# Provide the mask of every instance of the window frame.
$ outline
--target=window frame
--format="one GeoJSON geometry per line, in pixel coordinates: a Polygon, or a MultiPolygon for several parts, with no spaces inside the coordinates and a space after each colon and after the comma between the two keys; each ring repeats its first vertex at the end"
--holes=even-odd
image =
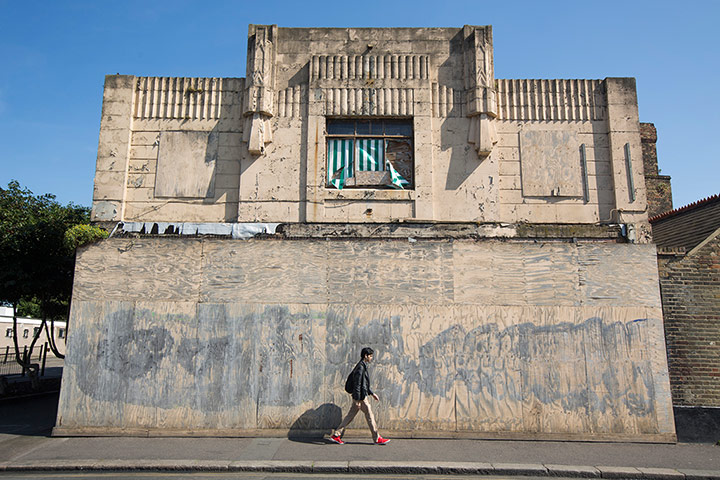
{"type": "MultiPolygon", "coordinates": [[[[391,191],[404,190],[411,191],[415,189],[415,166],[414,123],[413,117],[344,117],[326,116],[325,141],[326,154],[325,163],[326,172],[323,186],[327,189],[335,191],[344,189],[361,190],[386,190],[391,191]],[[329,146],[331,140],[353,140],[352,150],[353,154],[351,169],[353,175],[346,178],[353,178],[356,170],[359,154],[358,140],[383,140],[383,156],[387,162],[387,150],[388,140],[408,141],[411,159],[411,164],[409,168],[411,175],[409,179],[400,176],[401,179],[406,181],[409,185],[401,187],[383,183],[375,185],[344,185],[340,189],[331,183],[329,172],[330,168],[330,150],[329,146]],[[353,133],[331,133],[333,122],[338,124],[342,122],[353,122],[353,133]],[[389,125],[398,125],[409,130],[407,134],[386,133],[389,125]],[[373,122],[382,123],[382,133],[372,133],[373,122]],[[358,126],[368,122],[369,133],[358,133],[358,126]]],[[[388,172],[383,164],[383,169],[377,171],[388,172]]]]}

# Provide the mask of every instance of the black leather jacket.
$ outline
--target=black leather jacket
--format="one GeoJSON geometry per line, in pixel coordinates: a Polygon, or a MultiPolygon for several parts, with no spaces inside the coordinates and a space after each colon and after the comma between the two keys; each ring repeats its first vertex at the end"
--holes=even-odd
{"type": "Polygon", "coordinates": [[[353,389],[352,398],[357,401],[362,401],[369,395],[374,395],[370,388],[369,381],[369,375],[367,369],[367,365],[362,359],[354,368],[352,372],[353,382],[353,389]]]}

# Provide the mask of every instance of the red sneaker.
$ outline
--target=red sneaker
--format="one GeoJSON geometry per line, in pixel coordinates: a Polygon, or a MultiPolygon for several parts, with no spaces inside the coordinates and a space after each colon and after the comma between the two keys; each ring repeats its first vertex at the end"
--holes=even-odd
{"type": "Polygon", "coordinates": [[[341,438],[341,437],[337,435],[334,435],[330,437],[329,438],[330,441],[340,445],[346,444],[345,443],[341,438]]]}
{"type": "Polygon", "coordinates": [[[375,443],[375,444],[380,445],[384,445],[388,443],[389,443],[390,440],[379,436],[375,443]]]}

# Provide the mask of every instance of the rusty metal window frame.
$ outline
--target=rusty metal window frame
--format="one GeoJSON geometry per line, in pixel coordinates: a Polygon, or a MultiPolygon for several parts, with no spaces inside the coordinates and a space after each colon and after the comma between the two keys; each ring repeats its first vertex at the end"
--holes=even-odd
{"type": "MultiPolygon", "coordinates": [[[[330,169],[330,142],[334,140],[353,140],[353,165],[358,160],[358,140],[383,140],[383,151],[384,159],[387,155],[387,140],[403,140],[408,142],[410,151],[410,166],[408,170],[411,175],[407,179],[399,175],[393,167],[391,174],[392,182],[404,181],[408,183],[400,188],[408,190],[414,189],[414,172],[415,168],[414,149],[414,126],[412,117],[393,118],[343,117],[326,117],[326,128],[326,168],[330,169]],[[343,125],[347,127],[352,125],[352,129],[346,128],[345,132],[339,130],[343,125]],[[393,126],[399,127],[393,130],[393,126]]],[[[332,184],[328,174],[326,175],[325,184],[326,188],[380,189],[393,189],[398,188],[391,184],[363,185],[342,185],[338,187],[332,184]]],[[[352,176],[355,166],[352,165],[350,169],[352,176]]],[[[349,177],[343,179],[343,183],[349,177]]]]}

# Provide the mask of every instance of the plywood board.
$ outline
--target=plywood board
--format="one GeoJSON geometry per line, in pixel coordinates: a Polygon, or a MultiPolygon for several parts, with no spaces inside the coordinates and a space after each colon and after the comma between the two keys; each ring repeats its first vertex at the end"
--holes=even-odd
{"type": "MultiPolygon", "coordinates": [[[[164,429],[168,431],[255,431],[285,429],[289,432],[328,431],[337,425],[350,404],[343,383],[364,345],[376,348],[376,363],[371,366],[371,382],[382,401],[373,404],[380,428],[399,431],[550,435],[602,435],[653,438],[674,432],[661,318],[656,280],[650,273],[613,287],[617,267],[628,264],[640,272],[649,272],[656,259],[652,247],[609,244],[517,244],[501,242],[311,241],[259,241],[150,239],[113,239],[83,250],[77,268],[90,267],[78,276],[58,425],[62,428],[164,429]],[[156,262],[170,265],[163,274],[184,276],[161,286],[156,262]],[[612,291],[613,303],[602,296],[612,291]]],[[[362,415],[350,427],[366,430],[362,415]]]]}
{"type": "Polygon", "coordinates": [[[326,242],[321,241],[295,242],[242,241],[232,242],[221,241],[208,241],[204,242],[202,280],[202,301],[208,302],[280,303],[325,303],[327,299],[327,273],[326,242]]]}
{"type": "Polygon", "coordinates": [[[77,280],[73,290],[73,299],[82,300],[100,299],[111,300],[144,300],[148,299],[182,301],[193,300],[198,298],[200,282],[201,241],[196,239],[175,239],[171,242],[161,239],[112,238],[79,251],[76,262],[77,280]]]}
{"type": "Polygon", "coordinates": [[[529,197],[533,196],[578,197],[582,196],[584,181],[581,170],[580,147],[577,132],[565,131],[550,131],[524,130],[519,133],[520,137],[520,150],[522,189],[523,196],[529,197]]]}
{"type": "Polygon", "coordinates": [[[580,280],[580,293],[584,305],[633,306],[660,307],[660,300],[657,263],[654,244],[611,244],[583,243],[578,246],[578,260],[580,280]]]}
{"type": "Polygon", "coordinates": [[[452,301],[452,273],[448,266],[451,262],[452,254],[451,244],[444,242],[420,242],[374,241],[370,242],[356,241],[333,241],[327,242],[328,254],[327,276],[329,299],[330,303],[436,304],[452,301]]]}

